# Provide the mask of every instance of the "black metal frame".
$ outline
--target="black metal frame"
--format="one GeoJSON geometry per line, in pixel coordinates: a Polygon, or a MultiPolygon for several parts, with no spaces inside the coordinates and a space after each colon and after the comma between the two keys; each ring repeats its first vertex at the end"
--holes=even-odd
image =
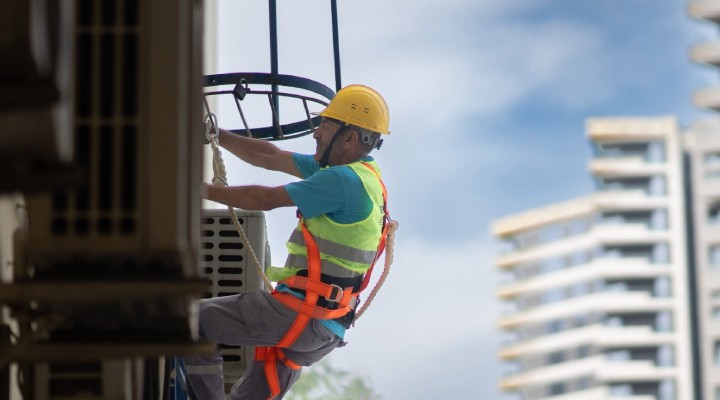
{"type": "MultiPolygon", "coordinates": [[[[271,73],[233,73],[210,75],[205,77],[205,88],[223,85],[236,85],[234,90],[222,90],[206,92],[205,96],[225,94],[233,94],[244,123],[245,119],[241,109],[240,102],[246,94],[264,94],[268,96],[273,115],[273,125],[259,128],[229,129],[233,133],[245,135],[250,131],[253,137],[271,140],[283,140],[303,136],[313,132],[315,126],[320,124],[320,117],[311,117],[307,105],[307,100],[327,106],[327,102],[313,97],[280,92],[279,86],[299,88],[323,96],[328,102],[334,97],[335,93],[325,85],[308,79],[290,75],[279,74],[279,69],[277,21],[277,0],[268,0],[269,33],[270,41],[270,57],[271,73]],[[289,97],[301,99],[306,109],[307,121],[302,121],[281,125],[279,97],[289,97]],[[241,87],[239,96],[235,89],[241,84],[265,84],[271,87],[271,91],[245,90],[241,87]]],[[[337,0],[330,0],[332,22],[333,53],[336,91],[341,90],[341,73],[339,49],[338,14],[337,0]]],[[[205,102],[206,111],[210,112],[207,102],[205,102]]]]}
{"type": "Polygon", "coordinates": [[[284,140],[304,136],[313,132],[315,127],[319,125],[321,117],[312,117],[307,106],[308,101],[326,106],[335,94],[330,88],[318,82],[297,76],[267,73],[229,73],[225,74],[206,75],[204,84],[206,88],[229,85],[236,85],[233,89],[210,90],[205,92],[205,96],[222,95],[231,95],[235,98],[237,106],[241,107],[240,103],[245,94],[262,95],[268,96],[273,114],[273,125],[259,128],[246,127],[249,129],[228,129],[232,133],[246,135],[247,130],[251,132],[253,137],[271,140],[284,140]],[[300,99],[303,103],[306,111],[307,120],[284,124],[280,124],[279,113],[276,105],[278,96],[300,99]],[[319,95],[315,97],[307,95],[283,92],[278,89],[280,86],[297,88],[319,95]],[[269,85],[272,90],[253,90],[249,85],[269,85]],[[242,94],[238,95],[235,89],[240,85],[248,85],[246,88],[241,87],[242,94]]]}

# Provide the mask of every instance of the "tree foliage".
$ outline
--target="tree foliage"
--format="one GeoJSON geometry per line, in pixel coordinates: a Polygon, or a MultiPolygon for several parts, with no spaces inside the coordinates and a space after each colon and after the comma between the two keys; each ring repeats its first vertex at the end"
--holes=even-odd
{"type": "Polygon", "coordinates": [[[330,362],[325,359],[308,368],[304,368],[301,377],[292,387],[285,398],[289,400],[380,400],[383,398],[376,393],[368,379],[354,374],[349,371],[334,367],[330,362]]]}

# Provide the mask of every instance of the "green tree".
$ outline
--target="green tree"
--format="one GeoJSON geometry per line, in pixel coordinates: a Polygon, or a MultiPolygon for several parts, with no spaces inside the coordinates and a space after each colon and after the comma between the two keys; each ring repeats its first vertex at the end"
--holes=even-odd
{"type": "Polygon", "coordinates": [[[308,368],[304,368],[301,377],[292,387],[285,398],[289,400],[382,400],[382,396],[376,393],[371,384],[367,378],[355,375],[348,371],[337,368],[331,365],[331,363],[325,359],[308,368]]]}

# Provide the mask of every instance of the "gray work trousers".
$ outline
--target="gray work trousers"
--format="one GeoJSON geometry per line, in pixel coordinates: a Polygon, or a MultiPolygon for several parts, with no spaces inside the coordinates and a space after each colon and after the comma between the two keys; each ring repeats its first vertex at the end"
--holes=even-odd
{"type": "MultiPolygon", "coordinates": [[[[221,344],[236,346],[273,346],[280,341],[296,318],[297,313],[288,308],[264,291],[259,290],[249,293],[201,300],[199,304],[199,333],[202,339],[221,344]]],[[[193,400],[225,400],[222,366],[222,358],[218,349],[214,355],[203,357],[186,357],[185,362],[190,395],[193,400]]],[[[318,361],[343,342],[317,320],[312,319],[300,336],[290,348],[284,350],[285,355],[292,361],[302,366],[308,366],[318,361]]],[[[257,362],[253,360],[241,379],[233,385],[229,399],[264,400],[270,396],[270,390],[266,381],[262,362],[257,362]]],[[[300,376],[300,370],[294,370],[278,362],[277,367],[281,393],[274,399],[281,399],[287,392],[290,387],[300,376]]]]}

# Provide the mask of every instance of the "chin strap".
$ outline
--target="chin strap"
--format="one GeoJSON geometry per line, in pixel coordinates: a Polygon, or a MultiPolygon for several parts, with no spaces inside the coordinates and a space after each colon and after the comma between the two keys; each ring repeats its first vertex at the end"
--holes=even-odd
{"type": "Polygon", "coordinates": [[[343,124],[338,130],[332,138],[328,146],[324,152],[322,157],[319,163],[320,168],[324,168],[328,166],[329,158],[333,145],[337,138],[343,134],[348,127],[343,124]]]}

